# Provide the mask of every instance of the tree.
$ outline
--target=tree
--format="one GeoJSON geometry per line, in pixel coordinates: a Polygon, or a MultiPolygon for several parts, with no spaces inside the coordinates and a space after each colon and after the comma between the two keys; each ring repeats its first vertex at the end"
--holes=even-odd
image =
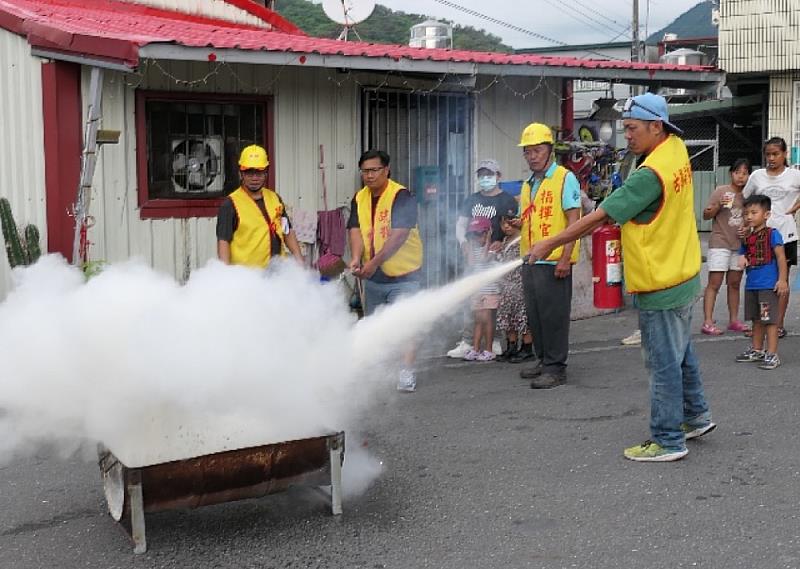
{"type": "MultiPolygon", "coordinates": [[[[411,14],[400,11],[394,11],[381,5],[377,5],[370,17],[355,28],[362,40],[368,42],[406,45],[410,39],[410,27],[431,18],[418,14],[411,14]]],[[[280,15],[289,20],[309,35],[317,37],[336,38],[341,31],[341,26],[327,18],[321,6],[306,0],[276,0],[275,9],[280,15]]],[[[453,25],[453,47],[457,49],[481,51],[490,51],[508,53],[512,51],[511,47],[503,44],[501,38],[470,26],[453,25]]]]}

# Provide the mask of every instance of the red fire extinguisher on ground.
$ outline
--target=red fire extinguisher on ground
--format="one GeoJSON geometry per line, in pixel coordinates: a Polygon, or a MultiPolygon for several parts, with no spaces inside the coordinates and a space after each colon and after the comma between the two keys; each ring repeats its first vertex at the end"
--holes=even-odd
{"type": "Polygon", "coordinates": [[[622,260],[621,231],[618,225],[611,224],[603,224],[592,233],[592,257],[594,306],[603,309],[615,309],[623,307],[622,283],[622,260]]]}

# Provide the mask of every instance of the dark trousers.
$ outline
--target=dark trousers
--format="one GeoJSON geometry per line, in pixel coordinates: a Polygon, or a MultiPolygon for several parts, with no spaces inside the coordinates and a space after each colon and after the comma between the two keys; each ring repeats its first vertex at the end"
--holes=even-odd
{"type": "Polygon", "coordinates": [[[555,277],[555,265],[539,264],[535,265],[523,264],[522,269],[522,281],[529,328],[533,336],[534,352],[541,363],[545,372],[564,373],[568,355],[572,289],[572,275],[562,279],[555,277]]]}

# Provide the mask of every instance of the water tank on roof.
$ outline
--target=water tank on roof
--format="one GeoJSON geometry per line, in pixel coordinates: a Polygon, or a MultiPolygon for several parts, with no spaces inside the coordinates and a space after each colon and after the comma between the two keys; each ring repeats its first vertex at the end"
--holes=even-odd
{"type": "Polygon", "coordinates": [[[411,27],[409,45],[412,47],[437,48],[452,48],[452,26],[446,23],[442,23],[434,20],[427,20],[411,27]]]}
{"type": "MultiPolygon", "coordinates": [[[[686,48],[680,48],[664,54],[659,59],[660,63],[678,65],[708,65],[708,56],[703,52],[686,48]]],[[[689,102],[698,98],[701,94],[695,90],[682,88],[663,88],[658,91],[663,96],[667,97],[674,102],[689,102]]]]}
{"type": "Polygon", "coordinates": [[[681,48],[666,53],[660,57],[660,62],[665,64],[688,65],[707,65],[708,61],[707,55],[703,52],[686,48],[681,48]]]}

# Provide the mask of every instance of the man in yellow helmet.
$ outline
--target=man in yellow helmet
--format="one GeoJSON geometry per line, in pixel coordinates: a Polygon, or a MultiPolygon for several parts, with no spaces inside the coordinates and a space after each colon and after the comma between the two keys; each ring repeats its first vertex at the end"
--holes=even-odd
{"type": "Polygon", "coordinates": [[[302,265],[304,260],[283,203],[279,195],[274,191],[265,187],[269,162],[265,148],[252,144],[243,150],[239,159],[241,185],[228,196],[220,207],[217,220],[218,258],[226,264],[236,264],[265,269],[273,257],[286,256],[288,250],[302,265]]]}
{"type": "MultiPolygon", "coordinates": [[[[572,292],[572,265],[578,261],[579,245],[576,240],[571,240],[545,257],[523,265],[522,272],[523,289],[528,320],[535,353],[539,361],[535,367],[519,372],[522,378],[531,380],[530,388],[539,389],[557,387],[565,382],[568,351],[572,292]]],[[[526,256],[534,243],[558,234],[579,220],[581,208],[580,184],[573,173],[555,163],[553,153],[554,140],[550,127],[540,123],[533,123],[524,128],[519,145],[532,173],[529,179],[524,183],[520,193],[521,255],[526,256]]]]}
{"type": "MultiPolygon", "coordinates": [[[[364,281],[365,315],[371,315],[381,304],[391,304],[403,296],[416,293],[420,289],[419,274],[423,260],[423,248],[417,225],[417,204],[413,195],[404,187],[390,178],[389,166],[390,158],[386,152],[379,150],[370,150],[363,153],[358,161],[364,187],[356,193],[351,205],[351,215],[347,225],[350,238],[351,257],[350,268],[353,274],[364,281]]],[[[397,389],[401,391],[412,392],[416,389],[416,379],[413,367],[415,356],[413,348],[405,354],[405,367],[400,371],[397,389]]]]}
{"type": "Polygon", "coordinates": [[[628,290],[634,294],[639,311],[639,325],[645,363],[650,373],[650,438],[643,443],[623,450],[625,458],[635,461],[675,461],[689,453],[685,441],[705,435],[715,428],[705,396],[698,362],[691,340],[691,319],[692,307],[700,293],[701,254],[695,219],[691,164],[685,143],[679,138],[681,131],[669,122],[668,107],[663,97],[648,92],[627,100],[623,109],[623,123],[629,151],[638,157],[638,168],[628,176],[624,184],[601,203],[597,209],[559,235],[536,243],[531,251],[532,258],[542,259],[555,247],[584,235],[610,220],[621,224],[625,280],[628,290]]]}

